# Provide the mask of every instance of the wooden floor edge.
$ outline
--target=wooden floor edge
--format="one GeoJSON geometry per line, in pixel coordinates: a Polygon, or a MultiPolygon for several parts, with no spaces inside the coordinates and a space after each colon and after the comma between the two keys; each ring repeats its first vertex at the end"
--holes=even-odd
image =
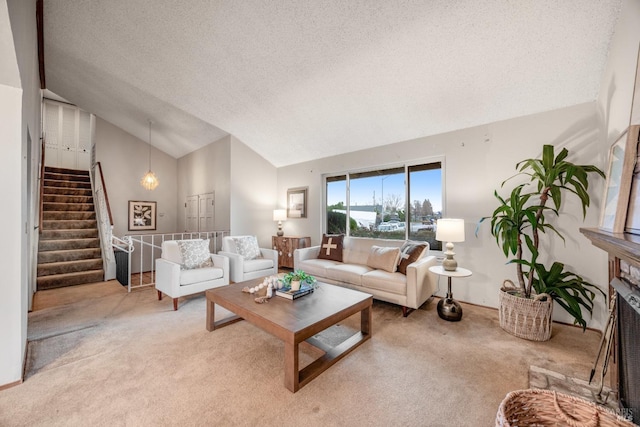
{"type": "Polygon", "coordinates": [[[14,387],[23,383],[23,379],[21,379],[19,380],[11,383],[3,384],[5,385],[0,385],[0,391],[1,391],[14,387]]]}

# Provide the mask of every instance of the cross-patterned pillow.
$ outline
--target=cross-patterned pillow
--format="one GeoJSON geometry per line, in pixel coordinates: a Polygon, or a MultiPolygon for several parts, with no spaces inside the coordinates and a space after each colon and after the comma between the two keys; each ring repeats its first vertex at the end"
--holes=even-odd
{"type": "Polygon", "coordinates": [[[423,253],[427,246],[425,243],[418,242],[406,241],[400,249],[400,254],[399,263],[397,271],[401,273],[406,275],[406,270],[408,265],[420,259],[423,253]]]}
{"type": "Polygon", "coordinates": [[[344,236],[343,234],[337,235],[326,235],[326,233],[323,237],[319,252],[318,259],[324,259],[336,261],[341,262],[343,261],[343,242],[344,236]]]}

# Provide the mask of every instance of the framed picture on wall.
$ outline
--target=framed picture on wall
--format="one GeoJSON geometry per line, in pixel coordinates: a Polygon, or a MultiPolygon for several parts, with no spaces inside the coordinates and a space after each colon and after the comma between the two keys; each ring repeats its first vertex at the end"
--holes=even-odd
{"type": "Polygon", "coordinates": [[[149,201],[129,201],[129,212],[128,217],[129,221],[129,225],[128,229],[131,231],[146,230],[156,230],[156,212],[157,202],[149,201]]]}
{"type": "Polygon", "coordinates": [[[307,218],[307,199],[308,187],[301,187],[299,188],[294,188],[288,189],[287,194],[287,218],[307,218]]]}
{"type": "Polygon", "coordinates": [[[612,146],[610,150],[608,167],[606,175],[607,179],[601,215],[600,228],[617,233],[624,231],[625,223],[631,190],[631,185],[636,161],[637,151],[637,133],[635,128],[625,130],[612,146]]]}

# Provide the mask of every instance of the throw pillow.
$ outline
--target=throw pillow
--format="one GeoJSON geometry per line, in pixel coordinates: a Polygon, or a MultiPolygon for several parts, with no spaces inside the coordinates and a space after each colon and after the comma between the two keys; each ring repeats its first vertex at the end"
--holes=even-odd
{"type": "Polygon", "coordinates": [[[191,269],[209,267],[213,266],[209,250],[209,239],[204,240],[182,240],[177,242],[182,257],[183,263],[181,267],[183,269],[191,269]]]}
{"type": "Polygon", "coordinates": [[[243,236],[241,237],[234,237],[233,239],[235,243],[237,252],[239,254],[246,260],[252,260],[260,257],[261,253],[256,236],[243,236]]]}
{"type": "Polygon", "coordinates": [[[343,243],[344,235],[328,235],[324,234],[320,247],[320,251],[317,259],[324,259],[336,261],[341,262],[343,261],[343,243]]]}
{"type": "Polygon", "coordinates": [[[418,242],[406,241],[400,249],[400,255],[399,259],[398,272],[406,275],[406,270],[408,265],[416,261],[421,258],[423,252],[427,246],[425,243],[418,242]]]}
{"type": "Polygon", "coordinates": [[[384,270],[392,273],[396,271],[398,260],[400,253],[400,249],[396,247],[382,247],[373,245],[371,247],[367,261],[367,266],[371,267],[371,268],[384,270]]]}

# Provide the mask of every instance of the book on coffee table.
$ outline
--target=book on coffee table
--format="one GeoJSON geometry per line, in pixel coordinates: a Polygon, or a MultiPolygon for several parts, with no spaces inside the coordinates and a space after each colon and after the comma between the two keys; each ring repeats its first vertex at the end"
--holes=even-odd
{"type": "Polygon", "coordinates": [[[284,287],[280,289],[276,290],[276,295],[282,297],[292,300],[294,300],[303,296],[313,293],[314,289],[312,286],[305,283],[306,284],[302,284],[299,290],[293,291],[288,287],[284,287]]]}

